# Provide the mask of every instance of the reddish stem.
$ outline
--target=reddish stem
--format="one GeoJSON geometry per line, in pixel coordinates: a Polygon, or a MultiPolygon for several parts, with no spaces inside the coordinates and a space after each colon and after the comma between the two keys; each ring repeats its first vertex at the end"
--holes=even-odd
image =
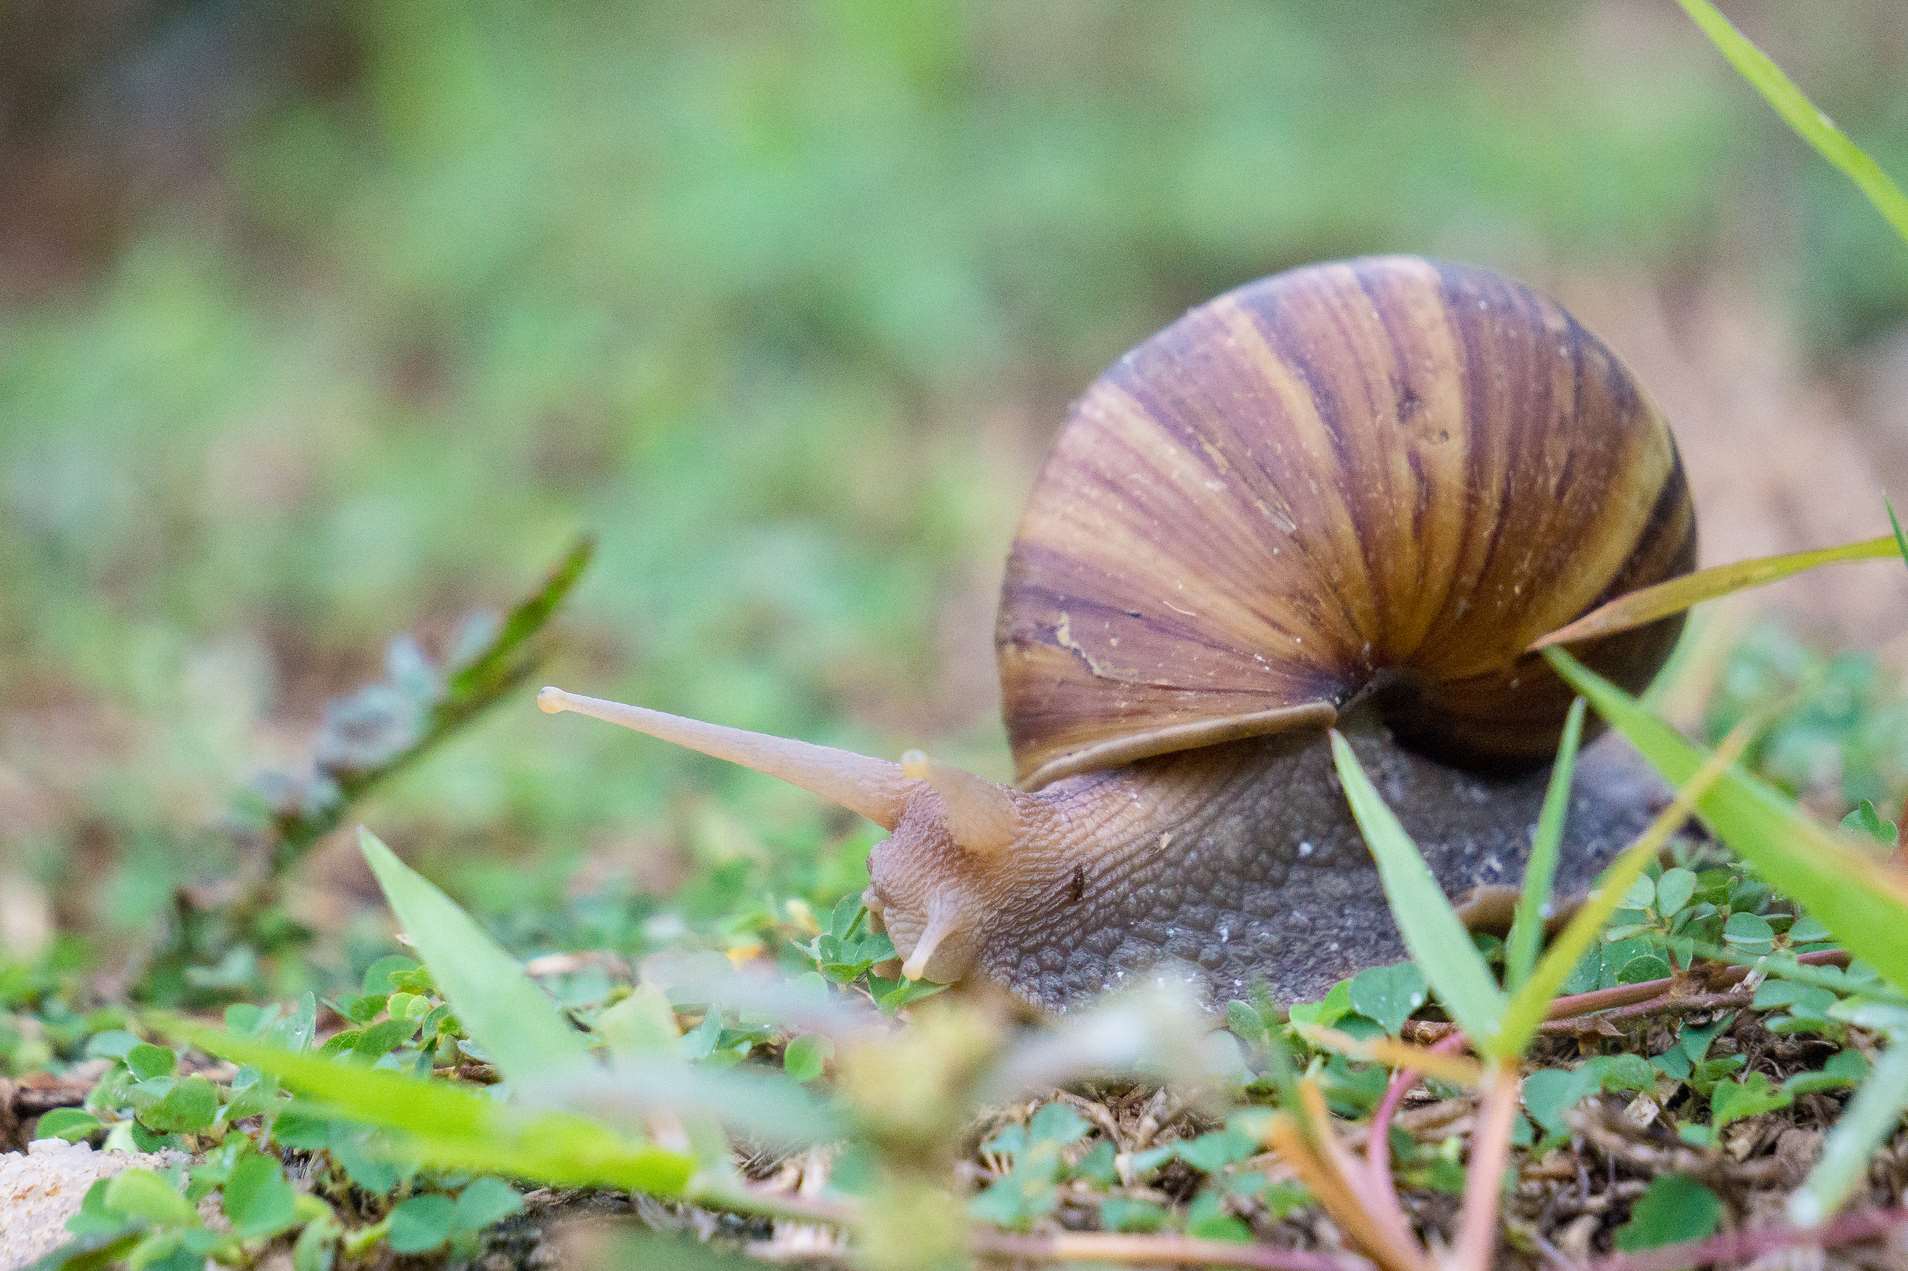
{"type": "MultiPolygon", "coordinates": [[[[1568,1020],[1596,1012],[1629,1006],[1666,1005],[1680,1001],[1675,991],[1690,982],[1686,974],[1555,998],[1547,1011],[1543,1031],[1548,1033],[1569,1032],[1568,1020]]],[[[1849,955],[1843,950],[1822,950],[1798,955],[1794,961],[1803,965],[1846,965],[1849,955]]],[[[1712,963],[1703,965],[1716,968],[1710,973],[1711,983],[1733,985],[1744,979],[1752,968],[1741,966],[1721,966],[1712,963]]],[[[1453,1024],[1434,1021],[1416,1024],[1419,1036],[1428,1035],[1439,1041],[1458,1035],[1453,1024]]],[[[1626,1018],[1647,1015],[1649,1010],[1627,1013],[1626,1018]]]]}
{"type": "Polygon", "coordinates": [[[1515,1064],[1498,1061],[1489,1070],[1471,1137],[1471,1152],[1452,1264],[1467,1271],[1490,1271],[1498,1236],[1497,1218],[1510,1149],[1510,1142],[1521,1083],[1515,1064]]]}
{"type": "Polygon", "coordinates": [[[1102,1263],[1233,1267],[1267,1271],[1348,1271],[1349,1267],[1363,1264],[1317,1252],[1171,1235],[1125,1235],[1106,1233],[1062,1233],[1054,1235],[1018,1235],[994,1232],[977,1232],[969,1245],[972,1251],[984,1257],[1032,1261],[1082,1260],[1102,1263]]]}
{"type": "MultiPolygon", "coordinates": [[[[1392,1123],[1404,1100],[1422,1078],[1421,1072],[1406,1067],[1395,1074],[1375,1112],[1367,1134],[1366,1147],[1367,1166],[1377,1195],[1394,1195],[1395,1190],[1391,1168],[1389,1132],[1392,1123]]],[[[1435,1053],[1451,1053],[1462,1048],[1465,1041],[1463,1034],[1454,1031],[1428,1048],[1435,1053]]]]}

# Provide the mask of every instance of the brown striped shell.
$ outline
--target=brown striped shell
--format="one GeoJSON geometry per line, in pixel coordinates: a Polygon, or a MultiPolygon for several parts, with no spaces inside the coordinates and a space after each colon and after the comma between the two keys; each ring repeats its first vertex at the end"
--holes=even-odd
{"type": "MultiPolygon", "coordinates": [[[[1540,659],[1521,653],[1534,640],[1614,595],[1690,569],[1696,548],[1693,511],[1670,430],[1615,355],[1553,302],[1496,273],[1413,258],[1374,258],[1305,267],[1249,284],[1197,308],[1120,359],[1077,402],[1039,476],[1008,563],[996,636],[1006,717],[1019,777],[1027,787],[1140,758],[1289,728],[1325,726],[1353,701],[1370,697],[1403,742],[1450,761],[1485,765],[1536,761],[1552,751],[1570,695],[1540,659]]],[[[1601,673],[1638,690],[1662,664],[1680,629],[1680,617],[1574,650],[1601,673]]]]}

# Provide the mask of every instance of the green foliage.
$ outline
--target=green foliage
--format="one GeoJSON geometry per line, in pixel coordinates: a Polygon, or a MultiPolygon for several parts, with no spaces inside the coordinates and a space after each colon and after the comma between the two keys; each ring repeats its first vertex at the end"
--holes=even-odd
{"type": "MultiPolygon", "coordinates": [[[[583,1066],[589,1054],[585,1042],[545,994],[522,973],[519,964],[438,889],[406,866],[368,830],[359,830],[360,847],[405,930],[432,970],[432,977],[466,1029],[508,1079],[521,1081],[583,1066]]],[[[415,1029],[415,1016],[386,1021],[399,1029],[415,1029]]]]}
{"type": "Polygon", "coordinates": [[[1623,1251],[1636,1251],[1707,1238],[1717,1230],[1723,1213],[1722,1201],[1712,1190],[1681,1174],[1664,1174],[1653,1178],[1643,1195],[1633,1207],[1631,1217],[1615,1234],[1616,1246],[1623,1251]]]}
{"type": "Polygon", "coordinates": [[[1787,1106],[1791,1100],[1790,1093],[1774,1085],[1764,1073],[1752,1072],[1743,1077],[1719,1082],[1710,1090],[1711,1128],[1717,1134],[1735,1122],[1764,1114],[1787,1106]]]}
{"type": "Polygon", "coordinates": [[[1776,712],[1748,752],[1749,762],[1758,774],[1790,793],[1833,804],[1869,802],[1887,808],[1908,789],[1908,692],[1870,653],[1854,652],[1825,656],[1766,626],[1755,631],[1730,654],[1715,692],[1706,705],[1703,732],[1713,744],[1750,713],[1776,712]]]}
{"type": "MultiPolygon", "coordinates": [[[[1856,955],[1871,964],[1898,988],[1908,987],[1908,947],[1898,938],[1908,921],[1908,885],[1831,831],[1819,826],[1768,784],[1738,769],[1731,769],[1697,803],[1699,813],[1729,847],[1743,857],[1764,880],[1796,899],[1856,955]]],[[[1556,649],[1545,653],[1555,667],[1671,781],[1687,781],[1708,755],[1643,710],[1633,699],[1556,649]]],[[[1761,935],[1738,926],[1738,931],[1755,940],[1761,935]]]]}
{"type": "Polygon", "coordinates": [[[499,1221],[523,1210],[522,1197],[506,1183],[494,1178],[478,1178],[453,1197],[439,1192],[413,1196],[399,1203],[389,1215],[385,1242],[394,1253],[417,1254],[434,1252],[449,1246],[469,1248],[473,1239],[499,1221]]]}
{"type": "Polygon", "coordinates": [[[1573,1069],[1542,1068],[1526,1077],[1522,1091],[1523,1103],[1532,1120],[1550,1140],[1559,1141],[1569,1133],[1568,1115],[1584,1098],[1599,1092],[1648,1090],[1655,1080],[1648,1062],[1635,1055],[1620,1054],[1593,1058],[1573,1069]]]}
{"type": "Polygon", "coordinates": [[[1390,966],[1369,968],[1356,974],[1349,982],[1350,1004],[1359,1014],[1379,1025],[1386,1033],[1394,1035],[1400,1032],[1404,1023],[1427,999],[1425,977],[1414,962],[1390,966]]]}
{"type": "Polygon", "coordinates": [[[1527,861],[1519,900],[1507,941],[1505,959],[1505,986],[1513,994],[1524,985],[1535,967],[1551,899],[1553,882],[1561,847],[1576,756],[1581,741],[1585,705],[1580,697],[1570,705],[1527,861]]]}
{"type": "Polygon", "coordinates": [[[684,1188],[695,1163],[684,1155],[637,1141],[567,1112],[522,1112],[467,1087],[284,1050],[260,1042],[178,1024],[172,1030],[211,1052],[267,1071],[310,1102],[312,1112],[389,1131],[382,1149],[440,1170],[496,1172],[558,1184],[600,1184],[673,1195],[684,1188]]]}
{"type": "Polygon", "coordinates": [[[1432,876],[1419,851],[1370,782],[1349,745],[1335,730],[1331,736],[1335,765],[1355,817],[1375,860],[1384,889],[1408,951],[1443,1005],[1481,1048],[1493,1049],[1508,1004],[1450,902],[1432,876]]]}

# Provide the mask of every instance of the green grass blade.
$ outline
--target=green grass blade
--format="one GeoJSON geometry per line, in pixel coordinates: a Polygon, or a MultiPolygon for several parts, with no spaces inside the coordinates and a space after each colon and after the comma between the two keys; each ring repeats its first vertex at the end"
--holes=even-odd
{"type": "Polygon", "coordinates": [[[1795,133],[1812,146],[1824,159],[1847,175],[1902,238],[1908,242],[1908,196],[1879,165],[1834,124],[1772,60],[1736,28],[1709,0],[1679,0],[1684,10],[1741,75],[1762,96],[1795,133]]]}
{"type": "Polygon", "coordinates": [[[1528,652],[1628,631],[1688,609],[1698,603],[1767,584],[1822,566],[1892,557],[1898,549],[1894,536],[1883,536],[1830,547],[1723,564],[1685,574],[1620,596],[1532,643],[1528,652]]]}
{"type": "Polygon", "coordinates": [[[400,861],[375,835],[361,828],[360,847],[403,928],[471,1039],[487,1052],[507,1079],[521,1083],[554,1070],[581,1067],[590,1060],[586,1040],[545,993],[529,980],[515,960],[439,889],[400,861]]]}
{"type": "MultiPolygon", "coordinates": [[[[1696,802],[1697,812],[1722,841],[1770,885],[1801,904],[1810,915],[1825,924],[1852,956],[1867,962],[1898,988],[1908,989],[1908,890],[1908,881],[1832,830],[1812,820],[1773,787],[1745,772],[1732,769],[1696,802]]],[[[1553,667],[1668,780],[1678,784],[1688,781],[1710,756],[1645,710],[1635,699],[1558,649],[1545,652],[1553,667]]]]}
{"type": "Polygon", "coordinates": [[[1536,962],[1546,923],[1546,913],[1561,847],[1576,756],[1580,745],[1586,703],[1579,697],[1570,708],[1532,842],[1521,893],[1506,944],[1506,986],[1513,994],[1527,981],[1536,962]]]}
{"type": "Polygon", "coordinates": [[[1627,892],[1674,833],[1684,824],[1697,801],[1721,776],[1753,737],[1753,729],[1745,724],[1684,783],[1674,799],[1609,867],[1523,984],[1512,995],[1506,1010],[1500,1041],[1505,1055],[1521,1054],[1535,1036],[1564,982],[1590,949],[1627,892]]]}
{"type": "Polygon", "coordinates": [[[1408,951],[1444,1007],[1481,1050],[1497,1035],[1506,1002],[1469,932],[1427,866],[1419,850],[1373,786],[1346,740],[1335,730],[1329,734],[1335,763],[1355,818],[1377,864],[1385,894],[1408,951]]]}
{"type": "Polygon", "coordinates": [[[1876,1152],[1900,1124],[1904,1111],[1908,1111],[1908,1040],[1896,1036],[1876,1060],[1870,1074],[1854,1094],[1824,1143],[1822,1156],[1788,1204],[1789,1219],[1800,1225],[1812,1226],[1828,1219],[1863,1181],[1876,1152]]]}
{"type": "Polygon", "coordinates": [[[1891,526],[1896,546],[1905,563],[1908,563],[1908,534],[1905,534],[1901,522],[1891,501],[1884,497],[1884,504],[1891,526]]]}
{"type": "Polygon", "coordinates": [[[288,1050],[177,1020],[165,1020],[159,1028],[212,1054],[268,1072],[310,1104],[314,1113],[384,1130],[384,1148],[433,1168],[494,1173],[561,1186],[613,1186],[663,1196],[683,1196],[697,1167],[694,1158],[614,1131],[576,1113],[515,1108],[476,1088],[288,1050]]]}

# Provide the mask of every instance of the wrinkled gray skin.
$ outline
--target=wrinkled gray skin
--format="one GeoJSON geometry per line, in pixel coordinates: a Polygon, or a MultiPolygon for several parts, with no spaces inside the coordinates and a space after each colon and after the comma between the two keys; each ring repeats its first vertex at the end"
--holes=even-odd
{"type": "MultiPolygon", "coordinates": [[[[1164,815],[1108,819],[1108,839],[1090,864],[1050,887],[1023,889],[1007,907],[990,914],[980,939],[979,970],[1037,1006],[1059,1011],[1131,981],[1167,961],[1200,972],[1215,1003],[1263,988],[1280,1003],[1313,999],[1360,968],[1404,960],[1405,954],[1369,853],[1347,807],[1323,733],[1262,738],[1058,782],[1041,795],[1083,809],[1123,803],[1119,785],[1180,764],[1210,764],[1211,786],[1164,815]]],[[[1377,788],[1414,838],[1446,892],[1460,902],[1478,887],[1515,887],[1521,880],[1549,769],[1497,779],[1464,772],[1402,750],[1375,722],[1352,717],[1341,724],[1377,788]]],[[[1606,737],[1585,747],[1579,760],[1554,896],[1566,899],[1581,892],[1669,799],[1666,790],[1620,738],[1606,737]]]]}

